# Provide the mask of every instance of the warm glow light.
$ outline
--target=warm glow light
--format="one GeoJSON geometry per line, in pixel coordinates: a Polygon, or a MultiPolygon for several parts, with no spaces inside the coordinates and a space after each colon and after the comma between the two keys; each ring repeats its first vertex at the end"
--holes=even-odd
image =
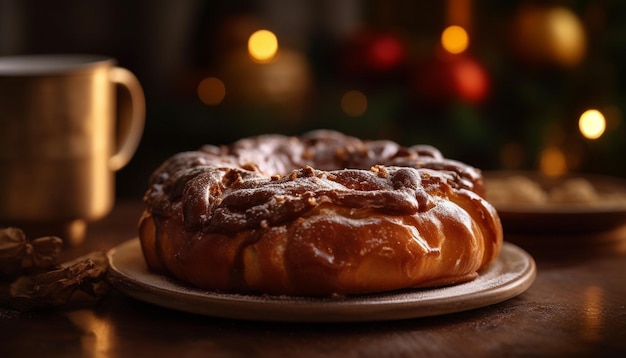
{"type": "Polygon", "coordinates": [[[262,62],[267,62],[273,59],[276,55],[278,51],[278,40],[273,32],[266,30],[258,30],[251,35],[248,41],[248,50],[250,55],[255,61],[262,62]]]}
{"type": "Polygon", "coordinates": [[[226,92],[224,83],[219,79],[214,77],[210,77],[204,79],[198,84],[197,93],[200,100],[204,103],[208,105],[216,105],[220,104],[223,100],[225,96],[226,92]]]}
{"type": "Polygon", "coordinates": [[[202,102],[208,105],[216,105],[222,102],[225,96],[226,92],[224,83],[219,79],[214,77],[210,77],[202,80],[198,85],[197,92],[199,97],[202,102]]]}
{"type": "Polygon", "coordinates": [[[592,285],[593,286],[586,287],[583,292],[584,300],[583,320],[584,324],[582,325],[584,338],[591,341],[596,341],[600,339],[600,328],[603,327],[603,303],[605,298],[603,289],[601,287],[592,285]]]}
{"type": "Polygon", "coordinates": [[[567,171],[567,164],[565,155],[560,148],[550,147],[543,150],[540,155],[540,168],[543,173],[550,176],[555,176],[563,174],[567,171]]]}
{"type": "Polygon", "coordinates": [[[554,58],[561,63],[568,65],[572,65],[577,64],[584,55],[586,48],[586,40],[583,26],[575,13],[564,7],[554,7],[547,15],[547,30],[551,40],[551,51],[554,58]]]}
{"type": "Polygon", "coordinates": [[[366,112],[367,108],[367,98],[363,92],[356,90],[352,90],[347,92],[342,96],[341,103],[341,107],[344,112],[348,115],[352,117],[357,117],[361,116],[366,112]]]}
{"type": "Polygon", "coordinates": [[[469,37],[467,32],[464,28],[459,26],[454,25],[446,28],[443,32],[441,36],[441,43],[443,48],[447,51],[453,54],[459,54],[463,52],[468,48],[469,44],[469,37]]]}
{"type": "Polygon", "coordinates": [[[475,6],[472,3],[473,0],[446,0],[445,9],[446,7],[445,22],[447,24],[455,24],[467,29],[471,26],[472,12],[472,8],[475,6]]]}
{"type": "Polygon", "coordinates": [[[101,318],[89,310],[76,310],[67,313],[69,320],[82,331],[81,335],[82,355],[88,357],[93,357],[97,358],[110,356],[112,352],[112,347],[114,344],[113,337],[115,336],[112,325],[101,318]]]}
{"type": "Polygon", "coordinates": [[[586,111],[580,116],[579,123],[579,129],[583,136],[589,139],[596,139],[600,137],[604,132],[606,128],[606,121],[604,116],[599,110],[591,109],[586,111]]]}

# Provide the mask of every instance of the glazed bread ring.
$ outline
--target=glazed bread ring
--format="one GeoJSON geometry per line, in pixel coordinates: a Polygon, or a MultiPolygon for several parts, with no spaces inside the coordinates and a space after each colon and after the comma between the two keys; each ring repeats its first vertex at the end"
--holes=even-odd
{"type": "Polygon", "coordinates": [[[444,158],[435,148],[427,146],[403,147],[391,141],[366,141],[331,131],[319,130],[297,137],[266,135],[240,140],[227,147],[206,146],[197,151],[180,153],[165,161],[152,175],[144,199],[146,207],[139,224],[139,235],[145,259],[150,270],[171,276],[192,286],[215,291],[280,295],[347,295],[453,284],[472,280],[498,256],[502,243],[502,228],[496,210],[483,199],[484,190],[480,171],[462,163],[444,158]]]}

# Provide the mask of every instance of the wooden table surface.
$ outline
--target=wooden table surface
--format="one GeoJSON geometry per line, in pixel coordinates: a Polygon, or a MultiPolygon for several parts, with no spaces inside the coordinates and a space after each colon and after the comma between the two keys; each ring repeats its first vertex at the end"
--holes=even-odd
{"type": "MultiPolygon", "coordinates": [[[[536,280],[526,292],[507,301],[483,308],[440,316],[397,321],[356,323],[273,323],[241,321],[201,316],[170,310],[135,300],[115,290],[97,302],[74,302],[61,308],[23,313],[0,307],[0,357],[187,357],[198,356],[236,357],[240,356],[287,357],[319,356],[328,357],[418,357],[422,356],[451,357],[488,357],[619,356],[626,352],[626,226],[605,233],[559,236],[505,235],[505,239],[525,249],[534,257],[538,270],[536,280]]],[[[109,216],[98,222],[90,224],[86,241],[78,246],[65,248],[64,257],[71,258],[93,250],[105,250],[136,236],[136,222],[142,207],[139,202],[119,202],[109,216]]]]}

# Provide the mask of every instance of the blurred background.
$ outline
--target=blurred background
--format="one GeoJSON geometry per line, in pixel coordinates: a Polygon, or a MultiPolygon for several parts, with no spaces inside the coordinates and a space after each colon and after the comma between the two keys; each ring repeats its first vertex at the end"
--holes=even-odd
{"type": "Polygon", "coordinates": [[[119,65],[133,71],[142,83],[147,97],[147,121],[143,139],[133,161],[117,174],[117,197],[142,197],[150,173],[166,158],[177,152],[196,149],[203,144],[227,144],[239,138],[264,133],[299,134],[310,129],[329,128],[366,139],[390,139],[405,145],[423,143],[437,146],[447,156],[484,169],[531,169],[553,174],[574,171],[626,177],[626,129],[623,116],[626,102],[626,2],[617,0],[505,1],[467,0],[426,1],[402,0],[211,0],[0,0],[0,55],[47,53],[91,53],[116,57],[119,65]]]}

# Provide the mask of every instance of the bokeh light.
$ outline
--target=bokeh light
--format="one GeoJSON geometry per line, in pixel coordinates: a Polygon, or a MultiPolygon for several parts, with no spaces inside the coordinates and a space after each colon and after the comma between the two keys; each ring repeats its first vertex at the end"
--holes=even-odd
{"type": "Polygon", "coordinates": [[[258,62],[267,62],[272,60],[276,55],[278,51],[278,41],[276,35],[270,31],[266,30],[258,30],[249,37],[248,44],[248,50],[251,57],[258,62]]]}
{"type": "Polygon", "coordinates": [[[547,13],[547,20],[548,32],[550,35],[552,57],[558,62],[567,65],[574,65],[579,63],[584,56],[586,48],[586,38],[585,31],[577,15],[571,10],[564,7],[555,7],[547,13]]]}
{"type": "Polygon", "coordinates": [[[375,68],[383,70],[389,70],[398,66],[405,60],[406,54],[406,50],[402,43],[398,38],[391,35],[381,35],[372,42],[369,56],[371,61],[375,68]]]}
{"type": "Polygon", "coordinates": [[[443,48],[447,51],[453,54],[459,54],[463,52],[468,48],[469,44],[469,36],[467,32],[464,28],[459,26],[454,25],[446,28],[443,32],[441,36],[441,43],[443,48]]]}
{"type": "Polygon", "coordinates": [[[600,111],[593,109],[589,109],[582,114],[579,119],[579,127],[581,134],[585,137],[589,139],[596,139],[600,137],[604,132],[606,128],[606,121],[604,115],[600,111]]]}
{"type": "Polygon", "coordinates": [[[547,147],[541,152],[540,157],[540,168],[541,172],[547,175],[552,176],[557,176],[563,174],[567,171],[567,163],[566,156],[560,148],[554,147],[547,147]]]}
{"type": "Polygon", "coordinates": [[[366,112],[368,103],[366,95],[362,92],[357,90],[352,90],[345,92],[341,99],[341,107],[344,113],[352,117],[357,117],[361,116],[366,112]]]}
{"type": "Polygon", "coordinates": [[[225,84],[220,79],[213,77],[203,79],[198,85],[197,90],[198,98],[205,104],[214,106],[220,104],[224,100],[226,93],[225,84]]]}

